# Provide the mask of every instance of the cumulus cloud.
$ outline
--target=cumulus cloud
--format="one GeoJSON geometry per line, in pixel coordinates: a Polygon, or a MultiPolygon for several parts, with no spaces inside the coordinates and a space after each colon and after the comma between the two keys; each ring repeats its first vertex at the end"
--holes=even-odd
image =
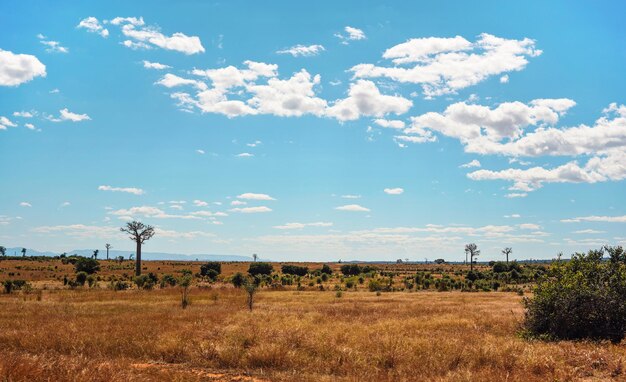
{"type": "Polygon", "coordinates": [[[238,157],[243,158],[248,157],[254,157],[254,154],[253,154],[246,152],[242,152],[244,153],[240,153],[235,156],[238,157]]]}
{"type": "Polygon", "coordinates": [[[131,39],[123,42],[124,45],[130,48],[146,48],[158,47],[167,50],[177,51],[189,55],[206,52],[199,37],[195,36],[188,36],[180,32],[173,33],[170,37],[164,34],[157,27],[145,25],[143,18],[127,17],[117,17],[109,22],[113,25],[120,26],[123,35],[131,39]]]}
{"type": "Polygon", "coordinates": [[[32,207],[32,205],[28,202],[20,202],[19,205],[23,207],[32,207]]]}
{"type": "Polygon", "coordinates": [[[149,69],[153,69],[160,70],[167,69],[171,68],[171,66],[163,64],[156,62],[152,62],[144,60],[142,60],[144,68],[149,69]]]}
{"type": "Polygon", "coordinates": [[[35,112],[21,111],[17,112],[17,111],[13,113],[13,116],[17,117],[26,118],[30,118],[34,117],[35,112]]]}
{"type": "Polygon", "coordinates": [[[136,195],[142,195],[146,192],[142,189],[133,187],[115,187],[107,185],[102,185],[98,187],[98,190],[105,191],[107,191],[129,193],[136,195]]]}
{"type": "Polygon", "coordinates": [[[349,41],[356,40],[361,40],[366,39],[365,33],[360,29],[351,26],[347,26],[343,29],[345,33],[336,33],[335,36],[341,40],[343,44],[347,45],[349,41]]]}
{"type": "Polygon", "coordinates": [[[10,51],[0,49],[0,86],[17,86],[30,81],[36,77],[46,77],[46,67],[38,58],[33,55],[25,54],[16,54],[10,51]]]}
{"type": "Polygon", "coordinates": [[[335,207],[336,210],[344,211],[359,212],[368,212],[371,210],[367,208],[357,204],[348,204],[350,205],[346,205],[335,207]]]}
{"type": "MultiPolygon", "coordinates": [[[[232,66],[214,69],[195,69],[190,73],[211,82],[211,88],[202,80],[187,79],[168,73],[156,83],[170,88],[191,85],[197,88],[197,93],[177,92],[170,94],[184,112],[198,110],[203,113],[216,113],[225,115],[230,118],[239,116],[267,114],[284,117],[297,117],[305,115],[312,115],[320,117],[332,117],[342,121],[358,119],[363,116],[372,116],[380,118],[390,113],[403,114],[412,106],[412,101],[397,95],[383,95],[372,81],[359,80],[351,85],[347,97],[330,103],[326,100],[317,96],[316,92],[321,80],[320,75],[313,75],[304,69],[294,73],[288,78],[282,79],[278,77],[278,65],[251,61],[244,61],[245,69],[232,66]]],[[[397,127],[397,121],[392,124],[397,127]]]]}
{"type": "Polygon", "coordinates": [[[315,56],[319,54],[326,49],[321,45],[316,44],[307,46],[298,44],[289,48],[277,51],[276,53],[281,54],[289,54],[294,57],[307,56],[315,56]]]}
{"type": "Polygon", "coordinates": [[[100,35],[105,38],[109,36],[109,32],[108,29],[104,28],[101,24],[97,18],[90,16],[80,21],[80,22],[77,26],[77,28],[87,29],[86,30],[91,33],[96,33],[100,35]]]}
{"type": "Polygon", "coordinates": [[[40,43],[46,46],[46,51],[50,53],[69,53],[69,48],[62,46],[60,42],[46,39],[45,36],[41,35],[37,35],[40,39],[40,43]]]}
{"type": "Polygon", "coordinates": [[[378,119],[374,120],[374,123],[382,127],[386,128],[401,129],[405,128],[405,122],[400,120],[393,120],[378,119]]]}
{"type": "Polygon", "coordinates": [[[467,163],[463,164],[458,167],[462,168],[468,168],[481,167],[481,163],[477,160],[475,159],[467,163]]]}
{"type": "Polygon", "coordinates": [[[276,199],[266,194],[252,193],[244,193],[237,196],[238,199],[251,200],[260,200],[267,201],[276,200],[276,199]]]}
{"type": "Polygon", "coordinates": [[[16,124],[6,117],[2,116],[0,116],[0,130],[6,130],[8,126],[9,127],[15,127],[18,125],[16,124]]]}
{"type": "Polygon", "coordinates": [[[401,188],[385,188],[384,191],[386,194],[393,195],[399,195],[403,193],[405,189],[401,188]]]}
{"type": "Polygon", "coordinates": [[[424,95],[428,98],[445,94],[455,93],[459,90],[483,81],[488,78],[508,72],[522,70],[529,63],[527,58],[539,56],[542,52],[536,49],[534,40],[526,38],[522,40],[510,40],[484,33],[479,36],[477,41],[473,43],[460,36],[452,38],[441,38],[433,37],[412,39],[387,49],[382,57],[392,61],[395,66],[377,66],[373,64],[359,64],[350,69],[356,78],[388,78],[400,82],[420,84],[424,95]]]}
{"type": "Polygon", "coordinates": [[[200,200],[195,200],[194,199],[193,204],[198,207],[203,207],[208,206],[208,203],[204,201],[200,200]]]}
{"type": "Polygon", "coordinates": [[[561,222],[568,223],[591,222],[596,222],[619,223],[626,223],[626,215],[621,216],[590,216],[578,217],[567,219],[560,220],[561,222]]]}
{"type": "Polygon", "coordinates": [[[302,229],[306,227],[329,227],[333,225],[333,223],[329,222],[323,222],[303,223],[294,222],[290,223],[287,223],[283,225],[278,225],[273,227],[273,228],[283,230],[298,230],[302,229]]]}
{"type": "Polygon", "coordinates": [[[250,207],[236,208],[230,209],[230,211],[235,212],[248,214],[249,213],[260,213],[271,212],[272,210],[271,208],[264,206],[258,206],[256,207],[250,207]]]}
{"type": "Polygon", "coordinates": [[[412,101],[400,96],[383,95],[372,81],[359,80],[349,86],[350,87],[347,98],[336,101],[332,106],[328,108],[327,115],[334,117],[341,121],[354,120],[364,116],[382,117],[389,113],[402,114],[408,111],[412,105],[412,101]]]}
{"type": "Polygon", "coordinates": [[[129,220],[140,217],[160,219],[201,219],[200,217],[192,214],[188,215],[177,215],[169,214],[158,208],[150,206],[139,206],[135,207],[132,207],[128,209],[122,209],[116,210],[109,212],[109,214],[118,216],[119,220],[129,220]]]}

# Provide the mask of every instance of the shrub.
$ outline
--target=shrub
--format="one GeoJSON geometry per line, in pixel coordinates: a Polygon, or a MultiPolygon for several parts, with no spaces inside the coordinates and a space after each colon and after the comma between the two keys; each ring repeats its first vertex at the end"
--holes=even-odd
{"type": "Polygon", "coordinates": [[[503,273],[509,271],[509,266],[507,263],[500,261],[493,263],[492,269],[494,273],[503,273]]]}
{"type": "Polygon", "coordinates": [[[379,292],[383,290],[384,288],[382,284],[377,280],[370,280],[368,285],[368,289],[372,292],[379,292]]]}
{"type": "Polygon", "coordinates": [[[236,288],[241,288],[244,284],[246,281],[246,276],[243,274],[239,272],[237,272],[232,276],[231,281],[236,288]]]}
{"type": "Polygon", "coordinates": [[[149,276],[151,275],[142,274],[144,275],[136,276],[133,281],[139,289],[152,290],[156,283],[154,279],[149,276]]]}
{"type": "Polygon", "coordinates": [[[177,283],[177,280],[173,275],[169,274],[164,274],[161,279],[161,283],[160,284],[161,288],[163,288],[169,285],[170,286],[174,287],[177,283]]]}
{"type": "Polygon", "coordinates": [[[324,274],[331,275],[332,275],[333,272],[330,266],[326,264],[324,264],[321,269],[320,272],[324,274]]]}
{"type": "Polygon", "coordinates": [[[343,274],[347,276],[359,275],[359,274],[363,273],[363,268],[356,264],[343,264],[340,269],[342,273],[343,274]]]}
{"type": "Polygon", "coordinates": [[[254,262],[250,264],[249,268],[248,273],[253,276],[260,275],[270,275],[273,271],[273,267],[270,263],[262,262],[254,262]]]}
{"type": "Polygon", "coordinates": [[[124,281],[119,280],[117,281],[112,281],[111,283],[111,287],[114,291],[118,291],[125,290],[130,288],[130,284],[124,281]]]}
{"type": "Polygon", "coordinates": [[[308,267],[292,265],[282,265],[281,270],[282,274],[288,274],[300,276],[304,276],[307,275],[308,271],[308,267]]]}
{"type": "Polygon", "coordinates": [[[213,269],[209,269],[205,275],[203,276],[205,276],[212,281],[214,281],[216,280],[219,273],[213,269]]]}
{"type": "Polygon", "coordinates": [[[83,271],[78,271],[80,272],[76,273],[76,282],[83,287],[87,279],[88,275],[87,273],[83,271]]]}
{"type": "Polygon", "coordinates": [[[86,281],[89,287],[91,288],[95,287],[97,283],[97,278],[92,275],[88,275],[86,279],[86,281]]]}
{"type": "Polygon", "coordinates": [[[621,247],[606,247],[600,250],[593,250],[585,254],[574,254],[569,262],[559,262],[555,265],[551,276],[541,279],[535,288],[533,297],[524,299],[524,303],[526,310],[522,333],[528,336],[549,339],[577,340],[582,339],[621,341],[624,337],[626,329],[626,255],[621,247]],[[609,255],[608,261],[602,260],[605,250],[609,255]]]}
{"type": "Polygon", "coordinates": [[[100,266],[97,260],[91,258],[79,257],[74,264],[75,268],[75,272],[84,272],[88,274],[92,274],[100,270],[100,266]]]}
{"type": "Polygon", "coordinates": [[[209,271],[213,271],[215,276],[221,274],[221,263],[217,262],[209,262],[200,266],[200,275],[203,276],[208,276],[213,279],[215,278],[209,276],[209,271]]]}

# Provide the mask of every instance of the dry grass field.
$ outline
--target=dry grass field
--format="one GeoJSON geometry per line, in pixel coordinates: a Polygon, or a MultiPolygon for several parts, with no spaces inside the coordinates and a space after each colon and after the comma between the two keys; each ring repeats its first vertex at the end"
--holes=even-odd
{"type": "MultiPolygon", "coordinates": [[[[577,342],[548,343],[521,339],[515,334],[523,314],[520,295],[508,292],[463,292],[407,291],[376,294],[364,289],[345,291],[340,295],[333,291],[308,291],[259,289],[253,311],[247,310],[245,292],[223,283],[191,288],[191,306],[181,310],[179,286],[166,289],[111,291],[102,282],[99,288],[58,289],[58,275],[49,277],[56,264],[19,264],[22,278],[28,279],[31,272],[39,290],[0,295],[0,381],[153,381],[577,381],[624,380],[623,367],[626,351],[622,346],[605,343],[577,342]],[[25,270],[23,266],[44,267],[39,270],[25,270]]],[[[166,262],[146,262],[146,267],[173,273],[166,262]]],[[[246,270],[246,265],[224,265],[225,273],[246,270]]],[[[1,262],[3,279],[17,265],[1,262]]]]}

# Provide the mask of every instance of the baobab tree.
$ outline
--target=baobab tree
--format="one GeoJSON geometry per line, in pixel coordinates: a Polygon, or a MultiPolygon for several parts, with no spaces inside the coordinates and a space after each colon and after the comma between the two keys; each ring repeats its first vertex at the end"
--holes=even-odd
{"type": "Polygon", "coordinates": [[[253,262],[256,262],[258,258],[257,254],[256,253],[252,255],[253,259],[253,262]]]}
{"type": "Polygon", "coordinates": [[[512,252],[512,248],[511,247],[507,247],[502,250],[502,254],[506,256],[506,261],[508,265],[509,262],[509,254],[513,253],[512,252]]]}
{"type": "Polygon", "coordinates": [[[473,271],[473,265],[474,261],[473,258],[478,256],[480,254],[480,250],[477,249],[477,245],[474,243],[470,243],[465,246],[466,259],[468,254],[470,255],[470,271],[473,271]]]}
{"type": "Polygon", "coordinates": [[[27,250],[26,248],[22,248],[21,252],[23,257],[27,256],[26,255],[27,250]]]}
{"type": "Polygon", "coordinates": [[[7,256],[6,255],[6,247],[2,246],[0,246],[0,255],[3,257],[7,256]]]}
{"type": "Polygon", "coordinates": [[[97,258],[99,251],[97,248],[96,250],[94,250],[93,254],[93,258],[97,260],[97,258]]]}
{"type": "Polygon", "coordinates": [[[112,245],[108,243],[106,245],[105,243],[106,253],[106,259],[109,260],[109,251],[112,247],[112,245]]]}
{"type": "Polygon", "coordinates": [[[154,228],[149,225],[145,225],[138,221],[127,222],[125,226],[120,228],[120,231],[128,234],[130,239],[136,242],[136,257],[135,272],[136,276],[141,276],[141,248],[143,243],[153,237],[154,233],[154,228]]]}

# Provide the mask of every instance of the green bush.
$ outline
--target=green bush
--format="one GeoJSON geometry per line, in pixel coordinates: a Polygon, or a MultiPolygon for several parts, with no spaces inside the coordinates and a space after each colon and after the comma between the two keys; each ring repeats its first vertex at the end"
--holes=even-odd
{"type": "Polygon", "coordinates": [[[330,266],[326,264],[324,264],[321,269],[320,272],[324,274],[331,275],[332,275],[333,272],[330,266]]]}
{"type": "Polygon", "coordinates": [[[292,265],[282,265],[281,270],[282,274],[288,274],[300,276],[303,276],[307,275],[308,271],[308,267],[292,265]]]}
{"type": "Polygon", "coordinates": [[[347,276],[359,275],[359,274],[363,273],[363,268],[356,264],[345,264],[340,267],[341,273],[347,276]]]}
{"type": "Polygon", "coordinates": [[[245,284],[246,280],[246,276],[243,274],[239,272],[237,272],[231,277],[231,281],[236,288],[240,288],[245,284]]]}
{"type": "Polygon", "coordinates": [[[88,273],[86,274],[91,274],[95,273],[100,270],[100,266],[97,260],[90,258],[80,257],[76,259],[74,264],[76,273],[83,272],[88,273]]]}
{"type": "Polygon", "coordinates": [[[138,289],[142,289],[149,290],[153,289],[156,283],[156,281],[148,275],[144,274],[145,275],[136,276],[133,280],[138,289]]]}
{"type": "Polygon", "coordinates": [[[169,274],[164,274],[161,279],[161,283],[160,284],[161,288],[163,288],[169,285],[170,286],[174,287],[177,283],[177,280],[173,275],[169,274]]]}
{"type": "Polygon", "coordinates": [[[500,261],[493,263],[492,269],[494,273],[501,273],[508,272],[509,270],[509,266],[507,263],[500,261]]]}
{"type": "Polygon", "coordinates": [[[624,337],[626,330],[626,255],[621,247],[606,247],[600,250],[593,250],[585,254],[574,254],[569,262],[559,262],[555,265],[551,275],[542,279],[535,288],[533,297],[524,299],[524,304],[526,309],[523,331],[526,336],[556,340],[576,340],[583,339],[621,341],[624,337]],[[606,251],[609,255],[608,261],[602,261],[606,251]]]}
{"type": "Polygon", "coordinates": [[[270,275],[273,271],[273,267],[270,263],[262,262],[254,262],[250,264],[249,268],[248,273],[253,276],[260,275],[270,275]]]}
{"type": "MultiPolygon", "coordinates": [[[[209,271],[213,271],[215,276],[221,274],[221,263],[217,262],[209,262],[200,266],[200,275],[203,276],[209,276],[209,271]]],[[[214,279],[214,277],[211,278],[214,279]]]]}
{"type": "Polygon", "coordinates": [[[76,282],[83,287],[87,279],[88,275],[87,273],[83,271],[80,271],[76,273],[76,282]]]}

